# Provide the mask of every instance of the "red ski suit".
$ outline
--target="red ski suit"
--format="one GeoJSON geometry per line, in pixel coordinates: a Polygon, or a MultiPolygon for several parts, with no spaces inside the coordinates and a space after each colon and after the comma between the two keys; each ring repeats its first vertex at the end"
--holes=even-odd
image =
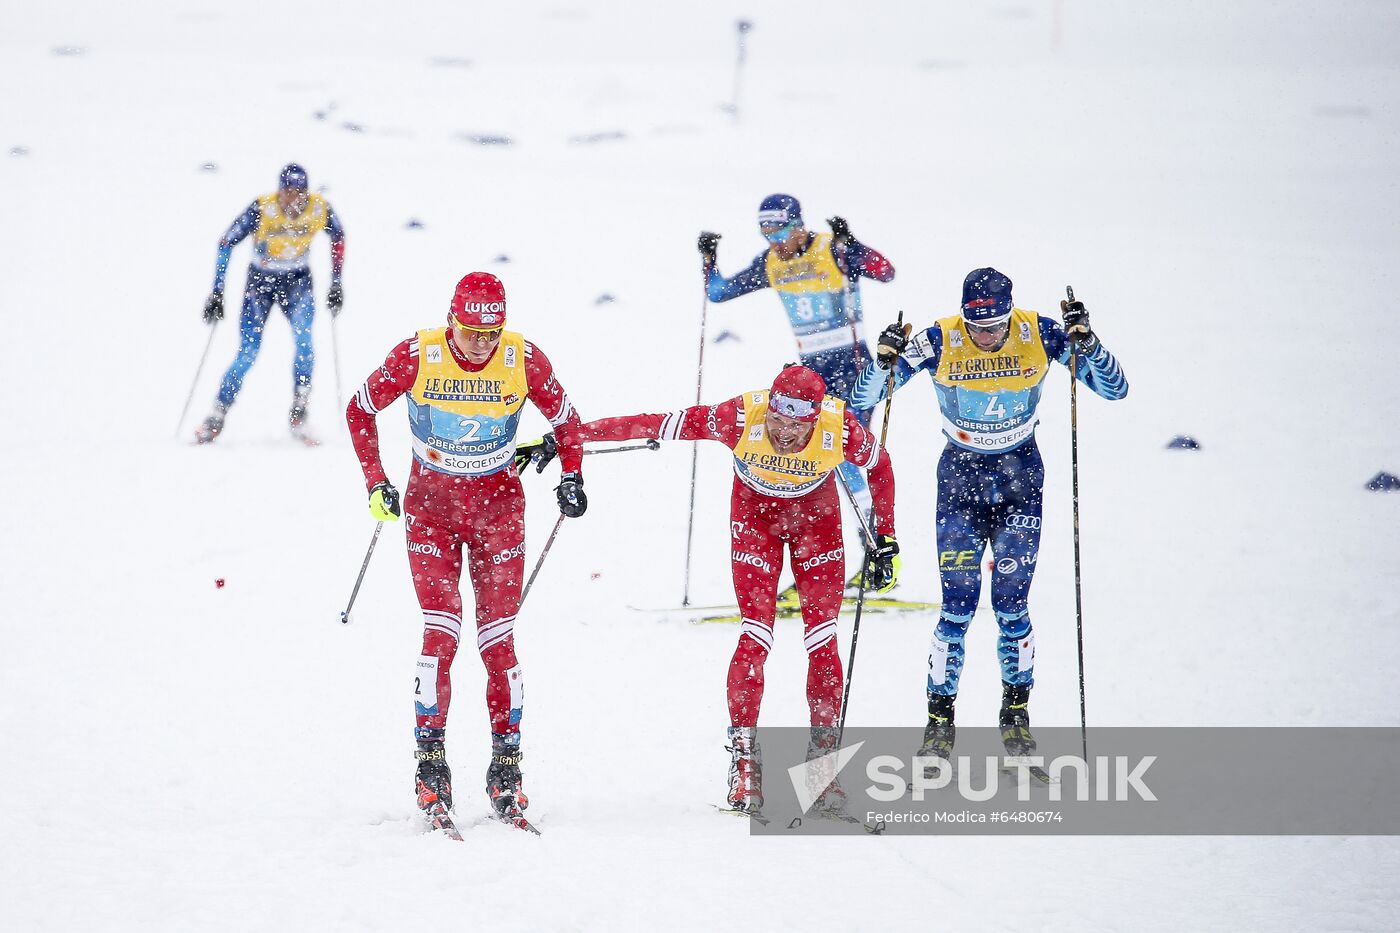
{"type": "MultiPolygon", "coordinates": [[[[742,482],[737,464],[731,495],[731,568],[735,594],[742,617],[741,635],[728,671],[727,690],[731,726],[755,727],[762,698],[764,664],[773,643],[777,587],[786,545],[790,554],[803,618],[808,664],[807,696],[812,726],[834,726],[839,710],[843,676],[836,635],[846,575],[838,491],[830,471],[815,489],[797,498],[781,498],[759,492],[742,482]]],[[[593,441],[653,438],[664,440],[716,440],[734,450],[744,436],[745,412],[742,395],[715,406],[696,406],[667,414],[645,414],[603,419],[583,425],[581,440],[593,441]]],[[[878,534],[894,534],[894,474],[890,457],[848,408],[844,410],[842,443],[846,460],[868,471],[878,534]]]]}
{"type": "MultiPolygon", "coordinates": [[[[518,735],[524,689],[514,649],[513,630],[524,577],[524,496],[512,462],[487,475],[459,476],[432,468],[415,454],[403,502],[407,544],[414,586],[424,619],[424,633],[415,686],[416,735],[421,739],[440,735],[446,725],[451,695],[450,671],[462,626],[462,600],[459,587],[464,551],[475,598],[476,643],[487,671],[486,699],[493,733],[518,735]]],[[[415,336],[398,344],[347,405],[346,417],[368,490],[386,478],[380,458],[376,414],[414,387],[419,371],[419,339],[415,336]]],[[[582,424],[544,354],[526,340],[524,351],[529,400],[553,425],[563,472],[579,472],[582,453],[576,433],[582,424]]],[[[491,363],[472,365],[449,338],[452,360],[465,373],[479,372],[491,363]]]]}

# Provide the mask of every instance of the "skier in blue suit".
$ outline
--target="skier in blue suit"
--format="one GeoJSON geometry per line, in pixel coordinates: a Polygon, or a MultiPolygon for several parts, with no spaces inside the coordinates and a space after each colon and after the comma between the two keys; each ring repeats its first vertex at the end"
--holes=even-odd
{"type": "Polygon", "coordinates": [[[943,607],[930,646],[927,692],[929,715],[923,753],[948,758],[954,741],[954,705],[964,661],[964,639],[980,597],[982,552],[990,544],[993,560],[991,600],[999,626],[998,654],[1003,688],[1000,722],[1003,741],[1010,755],[1029,755],[1036,746],[1029,728],[1028,701],[1033,682],[1034,636],[1028,611],[1028,594],[1038,557],[1044,471],[1034,434],[1037,407],[1050,360],[1075,369],[1074,376],[1105,400],[1123,399],[1129,388],[1120,365],[1092,331],[1083,302],[1061,302],[1064,323],[1013,306],[1011,280],[993,268],[981,268],[966,276],[961,313],[941,320],[909,339],[909,326],[890,325],[879,338],[877,364],[863,369],[852,395],[857,406],[872,407],[886,396],[888,368],[893,365],[896,390],[921,370],[929,372],[937,393],[946,444],[938,464],[937,535],[943,607]]]}

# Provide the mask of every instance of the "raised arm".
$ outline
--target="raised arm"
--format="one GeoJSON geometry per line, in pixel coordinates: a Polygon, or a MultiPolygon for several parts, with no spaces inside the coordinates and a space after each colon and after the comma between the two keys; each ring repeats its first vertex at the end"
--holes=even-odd
{"type": "Polygon", "coordinates": [[[704,256],[702,263],[708,297],[713,302],[723,302],[769,286],[765,263],[767,250],[754,259],[750,265],[733,277],[727,279],[719,273],[715,256],[710,254],[704,256]]]}
{"type": "MultiPolygon", "coordinates": [[[[895,360],[895,392],[921,370],[937,368],[941,354],[942,332],[935,324],[913,336],[895,360]]],[[[852,404],[860,408],[871,408],[887,396],[889,370],[877,365],[873,362],[868,362],[859,374],[851,396],[852,404]]]]}
{"type": "MultiPolygon", "coordinates": [[[[1081,349],[1076,355],[1076,377],[1098,395],[1109,400],[1117,400],[1126,397],[1129,386],[1120,364],[1095,335],[1085,349],[1081,349]]],[[[1039,329],[1048,356],[1069,368],[1070,362],[1070,342],[1064,329],[1059,322],[1042,315],[1039,318],[1039,329]]]]}
{"type": "Polygon", "coordinates": [[[639,438],[653,438],[661,440],[717,440],[732,449],[737,445],[742,433],[743,421],[742,399],[735,398],[714,406],[694,406],[665,414],[641,414],[600,419],[583,425],[582,441],[615,441],[639,438]]]}

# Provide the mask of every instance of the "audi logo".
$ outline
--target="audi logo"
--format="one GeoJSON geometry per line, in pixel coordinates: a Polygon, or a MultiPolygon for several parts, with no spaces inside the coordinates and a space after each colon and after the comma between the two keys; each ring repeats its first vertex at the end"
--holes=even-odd
{"type": "Polygon", "coordinates": [[[1041,517],[1016,513],[1007,516],[1005,521],[1006,527],[1016,529],[1035,530],[1039,530],[1041,526],[1041,517]]]}

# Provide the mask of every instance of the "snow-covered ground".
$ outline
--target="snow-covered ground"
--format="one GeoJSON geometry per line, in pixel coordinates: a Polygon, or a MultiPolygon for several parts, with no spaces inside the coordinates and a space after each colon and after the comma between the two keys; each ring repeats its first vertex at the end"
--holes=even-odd
{"type": "MultiPolygon", "coordinates": [[[[338,411],[328,316],[319,316],[314,451],[286,437],[291,337],[276,321],[223,437],[209,449],[186,444],[236,346],[236,326],[220,325],[187,422],[174,428],[207,333],[199,319],[220,232],[289,159],[303,162],[347,224],[346,309],[337,326],[345,392],[413,329],[439,323],[457,277],[483,267],[505,279],[513,324],[546,349],[584,417],[676,408],[693,401],[700,303],[695,232],[722,231],[721,268],[731,274],[761,249],[753,211],[770,191],[796,193],[812,223],[837,212],[899,268],[894,283],[864,288],[868,320],[928,322],[954,309],[965,272],[991,263],[1013,277],[1019,304],[1049,312],[1072,283],[1133,384],[1124,403],[1082,394],[1079,413],[1089,717],[1098,725],[1399,725],[1390,660],[1400,615],[1400,498],[1363,489],[1378,469],[1400,472],[1394,283],[1400,10],[1388,2],[1065,2],[836,4],[415,4],[405,11],[363,1],[252,8],[164,2],[5,4],[0,47],[0,319],[11,354],[1,373],[5,519],[0,537],[0,928],[68,930],[741,929],[1394,929],[1400,849],[1394,838],[755,838],[708,806],[723,795],[724,669],[737,632],[628,610],[680,601],[690,448],[588,460],[589,514],[565,525],[516,631],[528,683],[526,779],[542,838],[485,824],[462,845],[419,833],[411,796],[409,677],[421,633],[397,526],[380,542],[350,627],[337,623],[373,526],[338,411]],[[753,19],[738,122],[721,110],[733,91],[735,19],[753,19]],[[1183,431],[1202,440],[1198,454],[1162,450],[1183,431]],[[509,136],[512,146],[474,145],[471,136],[509,136]]],[[[1056,371],[1041,412],[1049,505],[1032,609],[1038,632],[1036,723],[1077,724],[1066,377],[1056,371]]],[[[932,471],[939,448],[932,391],[925,381],[900,393],[891,419],[907,597],[936,599],[932,471]]],[[[918,725],[931,618],[882,615],[863,632],[850,716],[855,724],[918,725]]],[[[709,309],[709,326],[741,337],[706,348],[706,398],[764,386],[794,350],[775,297],[763,293],[709,309]]],[[[694,591],[700,603],[727,601],[727,452],[701,449],[694,591]]],[[[449,749],[465,817],[486,810],[472,790],[488,754],[479,664],[461,657],[449,749]]],[[[789,622],[769,663],[764,723],[804,722],[801,638],[789,622]]],[[[995,721],[994,623],[975,622],[959,715],[969,725],[995,721]]],[[[554,519],[550,477],[529,477],[531,562],[554,519]]],[[[405,478],[409,436],[397,407],[380,420],[392,477],[405,478]]],[[[249,247],[230,266],[229,304],[236,309],[249,247]]],[[[324,298],[327,247],[316,244],[317,296],[324,298]]]]}

